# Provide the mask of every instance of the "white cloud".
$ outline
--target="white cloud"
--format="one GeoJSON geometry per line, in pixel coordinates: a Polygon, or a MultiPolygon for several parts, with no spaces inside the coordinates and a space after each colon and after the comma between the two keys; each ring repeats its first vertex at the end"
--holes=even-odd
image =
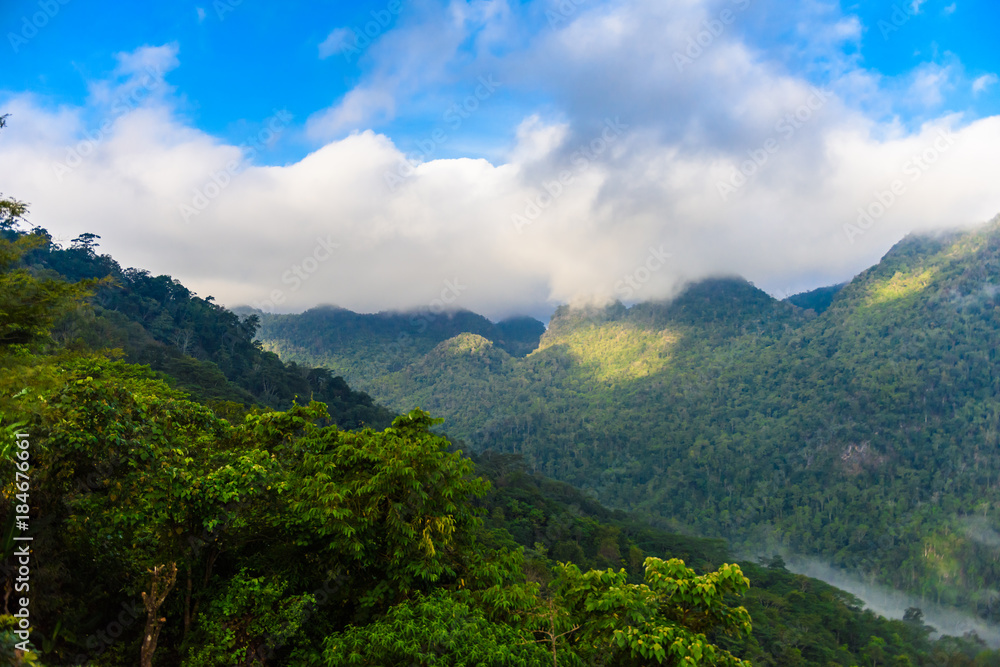
{"type": "MultiPolygon", "coordinates": [[[[507,24],[512,20],[505,0],[479,1],[469,3],[451,2],[445,8],[417,4],[407,8],[415,17],[407,24],[378,34],[370,39],[363,51],[367,65],[365,80],[327,108],[318,111],[309,118],[307,129],[310,136],[317,140],[338,139],[348,132],[373,126],[394,118],[397,107],[404,107],[415,97],[427,90],[454,80],[454,63],[468,58],[460,50],[469,46],[487,62],[493,59],[491,51],[498,48],[509,48],[508,42],[513,29],[507,24]]],[[[337,38],[332,32],[324,43],[337,38]]],[[[345,37],[354,45],[352,34],[345,37]]],[[[359,54],[351,52],[351,58],[358,58],[359,54]]]]}
{"type": "Polygon", "coordinates": [[[353,34],[348,28],[341,27],[332,30],[323,42],[319,44],[318,50],[320,59],[324,59],[336,53],[341,52],[345,45],[353,45],[355,38],[353,34]]]}
{"type": "Polygon", "coordinates": [[[196,12],[199,24],[205,20],[206,16],[206,12],[204,8],[200,7],[196,7],[196,12]]]}
{"type": "Polygon", "coordinates": [[[998,76],[994,73],[990,73],[981,76],[975,79],[972,84],[972,90],[973,94],[977,95],[983,92],[998,82],[998,76]]]}
{"type": "Polygon", "coordinates": [[[167,72],[176,68],[179,64],[179,47],[177,43],[171,43],[160,46],[143,46],[131,52],[122,52],[115,55],[118,64],[113,73],[117,76],[128,76],[143,73],[151,70],[161,72],[167,72]]]}
{"type": "Polygon", "coordinates": [[[944,99],[944,92],[951,84],[953,70],[951,66],[942,66],[935,63],[927,63],[918,67],[913,71],[909,91],[909,97],[927,107],[932,107],[940,105],[944,99]]]}
{"type": "MultiPolygon", "coordinates": [[[[23,94],[0,101],[15,122],[0,135],[0,178],[5,192],[32,203],[32,221],[67,239],[87,230],[102,235],[104,247],[123,263],[173,275],[198,292],[230,305],[265,301],[278,290],[288,311],[328,302],[363,311],[427,306],[450,280],[465,286],[456,305],[497,316],[562,302],[623,297],[620,281],[644,263],[653,248],[673,255],[632,297],[640,300],[670,295],[686,280],[719,273],[740,274],[771,290],[843,280],[874,262],[904,233],[986,220],[1000,210],[1000,196],[993,181],[1000,162],[1000,116],[962,125],[958,116],[935,119],[913,132],[894,122],[878,123],[853,105],[852,96],[875,95],[881,83],[861,70],[848,70],[832,79],[822,101],[809,83],[765,60],[727,28],[688,65],[679,69],[673,57],[713,14],[700,2],[677,8],[638,0],[585,11],[499,59],[474,47],[477,66],[495,68],[506,89],[545,90],[544,112],[533,110],[508,118],[512,141],[503,160],[429,159],[412,167],[394,190],[386,186],[386,174],[398,174],[405,157],[391,138],[368,129],[373,118],[396,113],[421,87],[447,77],[455,48],[474,32],[493,45],[513,28],[476,24],[462,14],[422,41],[417,31],[387,34],[372,50],[371,72],[352,93],[309,121],[321,145],[307,157],[286,166],[250,166],[216,189],[206,208],[186,223],[178,210],[239,156],[239,149],[193,128],[172,110],[169,96],[152,96],[119,120],[79,166],[59,180],[52,169],[88,131],[114,86],[130,85],[126,73],[156,58],[169,67],[172,50],[146,51],[121,58],[121,72],[92,86],[94,97],[85,108],[53,107],[38,97],[23,94]],[[898,179],[903,188],[885,213],[852,240],[844,230],[898,179]],[[746,183],[722,199],[718,186],[747,171],[746,183]],[[519,231],[513,221],[535,205],[538,213],[519,231]],[[330,242],[340,245],[323,261],[308,260],[330,242]],[[944,151],[934,148],[946,128],[956,136],[944,151]],[[414,65],[412,54],[427,50],[428,64],[414,65]],[[444,55],[432,54],[435,41],[446,46],[444,55]],[[616,118],[625,129],[609,131],[616,118]]],[[[930,104],[946,89],[947,73],[928,67],[914,75],[911,88],[930,104]]]]}
{"type": "Polygon", "coordinates": [[[345,133],[362,129],[370,124],[392,118],[396,107],[396,98],[391,92],[379,87],[365,88],[358,87],[350,91],[336,107],[329,108],[325,112],[315,115],[309,119],[308,128],[310,135],[320,138],[340,136],[345,133]]]}

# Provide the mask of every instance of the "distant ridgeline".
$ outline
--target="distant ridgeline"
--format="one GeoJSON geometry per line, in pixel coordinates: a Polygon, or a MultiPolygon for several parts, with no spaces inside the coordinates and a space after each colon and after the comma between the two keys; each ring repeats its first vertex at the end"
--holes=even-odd
{"type": "MultiPolygon", "coordinates": [[[[583,309],[559,308],[535,349],[525,356],[509,354],[507,339],[474,315],[464,312],[406,346],[364,345],[371,333],[342,325],[362,317],[343,311],[262,317],[262,345],[301,362],[331,368],[393,410],[419,405],[444,418],[446,430],[480,450],[520,453],[531,469],[590,491],[608,505],[638,511],[667,527],[733,539],[737,547],[786,549],[815,556],[934,601],[964,607],[991,621],[1000,621],[1000,277],[1000,221],[969,232],[907,237],[851,282],[778,301],[739,278],[722,278],[692,284],[672,302],[583,309]]],[[[388,343],[407,322],[377,318],[365,320],[388,343]]]]}
{"type": "MultiPolygon", "coordinates": [[[[973,638],[928,639],[932,631],[915,608],[902,621],[881,620],[843,591],[785,570],[779,557],[733,565],[724,541],[670,533],[603,506],[575,489],[527,470],[554,465],[539,440],[555,433],[492,434],[498,444],[526,436],[528,455],[487,452],[470,459],[433,430],[436,420],[413,409],[387,423],[392,415],[327,371],[280,361],[253,342],[257,323],[195,296],[171,278],[128,269],[94,252],[95,236],[83,235],[68,249],[56,247],[44,231],[16,232],[0,198],[0,588],[0,663],[15,665],[182,665],[189,667],[244,665],[482,665],[519,667],[553,665],[641,665],[814,666],[874,664],[959,667],[997,664],[998,656],[973,638]],[[27,460],[11,447],[16,432],[32,447],[27,460]],[[32,588],[13,594],[13,573],[30,578],[32,588]],[[29,609],[30,639],[20,637],[20,609],[29,609]],[[31,539],[27,563],[15,550],[26,533],[31,539]],[[108,347],[122,348],[127,361],[117,360],[108,347]]],[[[566,392],[578,391],[577,401],[595,401],[594,412],[570,414],[546,428],[604,429],[601,401],[675,363],[658,351],[687,346],[684,329],[666,331],[664,321],[711,329],[719,341],[779,335],[804,317],[790,305],[777,306],[742,282],[718,281],[691,289],[669,312],[642,307],[586,313],[563,310],[549,332],[529,318],[493,325],[470,314],[432,320],[410,341],[398,335],[414,325],[410,316],[337,317],[356,324],[352,336],[372,335],[372,323],[396,322],[384,338],[400,346],[393,354],[423,347],[419,363],[440,369],[432,388],[447,380],[452,397],[434,398],[451,415],[478,409],[510,420],[517,400],[527,419],[568,404],[566,392]],[[494,379],[509,404],[463,404],[494,379]],[[533,383],[555,389],[550,396],[532,396],[533,383]]],[[[572,451],[581,469],[602,454],[594,445],[572,451]]],[[[417,364],[387,376],[400,384],[417,364]]],[[[988,531],[989,510],[978,516],[977,531],[988,531]]]]}
{"type": "Polygon", "coordinates": [[[259,318],[260,326],[258,337],[265,342],[265,347],[289,361],[315,360],[309,363],[327,368],[351,382],[357,379],[375,377],[401,369],[409,362],[429,352],[438,344],[463,333],[475,334],[489,340],[510,356],[522,357],[536,349],[546,326],[531,317],[516,317],[494,323],[482,316],[466,311],[460,311],[437,314],[425,311],[360,314],[338,307],[325,306],[311,309],[299,315],[276,315],[245,307],[234,308],[234,312],[259,318]]]}

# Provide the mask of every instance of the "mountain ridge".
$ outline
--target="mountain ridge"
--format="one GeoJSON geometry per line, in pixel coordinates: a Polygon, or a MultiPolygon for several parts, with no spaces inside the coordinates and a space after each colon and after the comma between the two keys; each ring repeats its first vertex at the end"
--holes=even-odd
{"type": "Polygon", "coordinates": [[[945,603],[968,607],[987,618],[1000,620],[1000,575],[992,548],[965,537],[963,519],[976,511],[995,527],[1000,525],[1000,487],[984,471],[1000,467],[996,423],[1000,414],[1000,376],[996,351],[1000,346],[1000,224],[996,219],[974,230],[927,237],[911,234],[837,292],[821,312],[774,299],[739,278],[710,279],[688,287],[671,302],[558,309],[535,351],[522,358],[505,357],[496,349],[487,365],[481,357],[416,355],[389,372],[356,377],[353,383],[389,406],[420,405],[444,417],[449,431],[480,448],[522,454],[538,471],[589,490],[607,505],[640,511],[677,529],[732,538],[737,545],[771,541],[945,603]]]}

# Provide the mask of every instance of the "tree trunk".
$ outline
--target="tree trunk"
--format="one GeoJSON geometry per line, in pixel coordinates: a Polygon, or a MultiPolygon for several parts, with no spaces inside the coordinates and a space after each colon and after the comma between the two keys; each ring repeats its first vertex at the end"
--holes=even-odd
{"type": "Polygon", "coordinates": [[[186,638],[189,630],[191,619],[191,609],[192,589],[193,585],[192,580],[192,571],[194,560],[193,554],[185,571],[187,576],[183,625],[183,637],[186,638]]]}
{"type": "Polygon", "coordinates": [[[152,570],[148,570],[152,575],[152,579],[149,593],[143,592],[142,597],[147,616],[141,651],[141,667],[152,667],[152,657],[155,650],[159,634],[166,619],[158,617],[158,611],[176,582],[177,569],[176,562],[171,562],[168,569],[165,565],[155,566],[152,570]]]}
{"type": "MultiPolygon", "coordinates": [[[[209,552],[205,568],[202,587],[207,588],[211,575],[212,570],[214,563],[221,552],[213,548],[209,552]]],[[[190,618],[196,618],[199,607],[199,600],[195,599],[191,608],[190,618]]]]}

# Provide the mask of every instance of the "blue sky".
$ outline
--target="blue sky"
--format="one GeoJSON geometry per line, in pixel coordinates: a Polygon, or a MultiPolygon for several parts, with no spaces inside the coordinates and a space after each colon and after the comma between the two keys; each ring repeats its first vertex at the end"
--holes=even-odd
{"type": "MultiPolygon", "coordinates": [[[[277,109],[286,109],[300,121],[341,99],[376,66],[364,46],[355,53],[341,48],[321,59],[318,48],[337,27],[374,34],[373,43],[401,26],[417,24],[428,12],[417,4],[399,2],[396,14],[387,2],[302,2],[268,3],[261,0],[222,0],[198,3],[178,2],[116,3],[102,7],[78,0],[52,4],[46,12],[37,0],[5,2],[0,17],[17,52],[2,76],[5,89],[35,91],[54,104],[84,104],[88,94],[88,81],[109,75],[117,64],[114,55],[147,45],[176,44],[183,63],[168,78],[185,99],[180,109],[191,124],[211,134],[236,142],[277,109]],[[41,12],[55,14],[31,41],[20,43],[25,21],[41,12]]],[[[827,17],[857,17],[862,31],[861,40],[839,44],[839,51],[862,67],[887,78],[905,80],[915,72],[927,67],[954,68],[965,82],[983,77],[980,93],[954,83],[943,91],[941,104],[913,104],[903,95],[888,108],[905,122],[920,122],[944,110],[968,112],[970,118],[1000,114],[1000,86],[989,83],[1000,69],[1000,50],[995,47],[995,31],[1000,22],[1000,4],[986,0],[925,0],[916,5],[911,1],[831,4],[827,17]]],[[[830,56],[826,52],[802,58],[812,38],[800,14],[816,12],[814,3],[753,2],[741,12],[739,29],[749,45],[778,59],[781,66],[822,86],[830,79],[820,64],[830,56]]],[[[414,92],[411,106],[390,119],[376,118],[369,125],[403,143],[419,139],[438,122],[446,101],[463,95],[479,76],[456,61],[443,78],[414,92]]],[[[465,125],[455,146],[441,147],[441,156],[489,156],[511,139],[509,113],[526,113],[555,104],[541,89],[513,91],[494,110],[465,125]]],[[[538,6],[524,3],[511,8],[525,17],[524,30],[540,33],[552,27],[538,6]]],[[[272,157],[276,161],[301,157],[312,145],[285,146],[272,157]]],[[[460,56],[472,57],[469,43],[457,50],[460,56]]]]}
{"type": "Polygon", "coordinates": [[[65,236],[97,230],[106,248],[126,262],[173,274],[231,305],[250,302],[290,311],[329,301],[363,310],[428,306],[444,281],[466,276],[470,286],[455,304],[497,315],[520,311],[540,313],[561,302],[613,298],[630,301],[668,296],[687,280],[724,272],[742,274],[777,295],[851,277],[909,231],[980,222],[1000,210],[994,190],[967,175],[989,168],[1000,105],[1000,52],[991,33],[1000,22],[1000,5],[982,0],[841,3],[806,0],[691,0],[672,2],[574,0],[333,3],[243,1],[112,3],[7,0],[0,9],[5,65],[0,83],[0,110],[13,113],[0,145],[0,191],[31,201],[34,222],[65,236]],[[936,167],[911,172],[922,180],[867,228],[856,227],[870,205],[945,128],[966,138],[941,150],[936,167]],[[297,282],[294,269],[324,234],[349,250],[297,282]],[[184,209],[241,149],[244,158],[206,208],[186,215],[184,209]],[[632,290],[651,252],[666,243],[675,258],[632,290]],[[293,201],[282,244],[272,237],[274,215],[293,201]],[[223,240],[237,238],[237,259],[222,259],[223,240]],[[66,167],[81,142],[93,141],[78,166],[66,167]],[[117,111],[114,104],[138,89],[142,96],[117,111]],[[552,196],[562,172],[569,181],[552,196]],[[23,165],[37,157],[37,174],[23,165]],[[192,236],[192,219],[206,232],[192,236]]]}

